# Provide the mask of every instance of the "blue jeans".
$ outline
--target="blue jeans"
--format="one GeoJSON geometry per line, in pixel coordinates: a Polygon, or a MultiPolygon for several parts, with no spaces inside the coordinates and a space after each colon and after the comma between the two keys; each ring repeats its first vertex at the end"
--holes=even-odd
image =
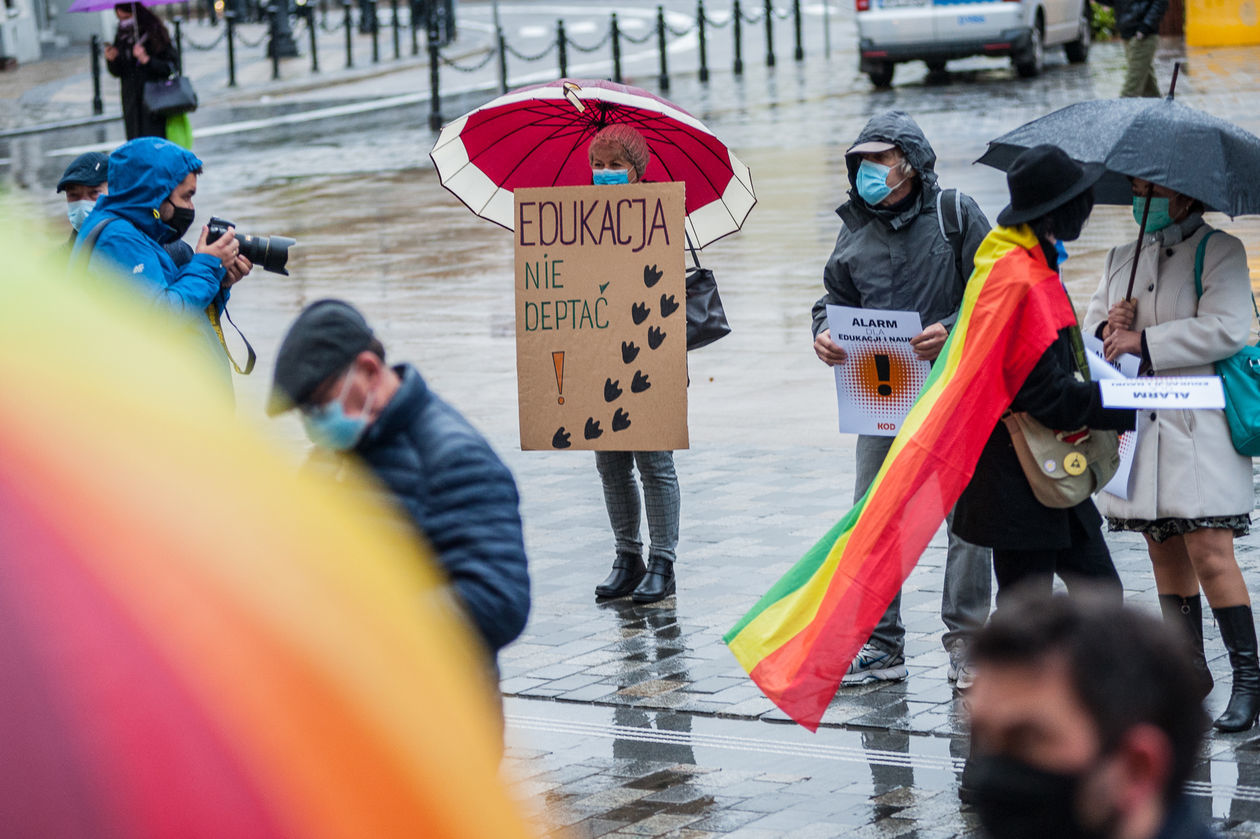
{"type": "Polygon", "coordinates": [[[614,535],[617,555],[642,557],[642,543],[640,537],[641,509],[639,488],[633,475],[636,463],[643,488],[643,505],[646,509],[650,541],[649,558],[674,561],[679,531],[680,509],[680,491],[674,467],[672,451],[595,451],[596,463],[601,478],[606,507],[614,535]]]}
{"type": "MultiPolygon", "coordinates": [[[[968,639],[983,626],[989,615],[991,595],[991,559],[989,549],[968,543],[956,536],[947,527],[948,541],[942,597],[941,616],[946,629],[941,641],[947,649],[955,640],[968,639]]],[[[893,442],[893,437],[859,435],[856,448],[856,477],[854,503],[858,502],[873,482],[893,442]]],[[[899,653],[903,652],[905,631],[900,616],[900,592],[898,592],[873,631],[869,641],[887,652],[899,653]]],[[[953,517],[952,509],[947,518],[947,522],[953,517]]]]}

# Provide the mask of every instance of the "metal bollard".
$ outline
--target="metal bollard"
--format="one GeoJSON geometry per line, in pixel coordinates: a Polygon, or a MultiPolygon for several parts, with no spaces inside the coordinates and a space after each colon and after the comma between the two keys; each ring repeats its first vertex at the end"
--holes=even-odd
{"type": "Polygon", "coordinates": [[[443,122],[441,112],[439,82],[439,43],[440,35],[436,19],[431,19],[427,31],[427,46],[430,74],[430,103],[429,126],[432,131],[440,131],[443,122]]]}
{"type": "Polygon", "coordinates": [[[94,116],[103,114],[103,101],[101,87],[101,71],[100,62],[102,49],[100,36],[92,35],[90,41],[90,60],[93,85],[93,97],[92,104],[94,116]]]}
{"type": "Polygon", "coordinates": [[[368,6],[371,10],[370,32],[372,41],[372,63],[379,63],[380,59],[379,38],[379,31],[378,4],[377,0],[369,0],[368,6]]]}
{"type": "Polygon", "coordinates": [[[183,69],[182,24],[182,18],[176,17],[173,22],[174,30],[174,38],[176,53],[176,74],[183,75],[183,69]]]}
{"type": "Polygon", "coordinates": [[[507,54],[506,42],[504,33],[501,27],[496,28],[496,35],[498,59],[498,68],[500,93],[506,93],[508,89],[507,54]]]}
{"type": "Polygon", "coordinates": [[[352,53],[353,43],[353,29],[352,12],[353,4],[352,0],[343,0],[343,6],[344,14],[343,27],[345,34],[346,69],[353,67],[353,57],[352,53]]]}
{"type": "Polygon", "coordinates": [[[618,22],[616,12],[611,13],[611,37],[613,68],[613,81],[617,83],[622,83],[620,38],[618,22]]]}
{"type": "Polygon", "coordinates": [[[732,15],[734,56],[733,71],[734,75],[741,75],[743,71],[742,48],[742,14],[739,0],[734,0],[732,15]]]}
{"type": "Polygon", "coordinates": [[[659,58],[659,70],[658,85],[662,91],[669,91],[670,85],[667,62],[667,32],[663,6],[657,5],[657,19],[656,23],[659,58]]]}
{"type": "Polygon", "coordinates": [[[765,0],[764,5],[764,15],[766,38],[766,67],[772,67],[776,65],[776,59],[774,49],[773,24],[775,11],[773,5],[773,0],[765,0]]]}
{"type": "Polygon", "coordinates": [[[567,70],[567,39],[563,19],[557,19],[557,41],[560,78],[564,78],[568,75],[567,70]]]}
{"type": "Polygon", "coordinates": [[[392,34],[394,59],[397,60],[401,58],[401,37],[398,12],[398,0],[390,0],[391,11],[392,15],[392,34]]]}
{"type": "Polygon", "coordinates": [[[279,10],[275,4],[266,8],[269,20],[269,45],[268,49],[272,62],[272,80],[280,80],[280,51],[278,47],[279,39],[279,28],[278,24],[279,10]]]}
{"type": "Polygon", "coordinates": [[[227,10],[224,15],[226,30],[227,57],[228,65],[228,87],[236,87],[235,49],[234,40],[235,30],[236,12],[232,10],[227,10]]]}
{"type": "Polygon", "coordinates": [[[417,9],[417,0],[412,0],[409,4],[409,24],[411,39],[411,52],[412,56],[418,56],[420,50],[418,37],[419,27],[418,17],[416,13],[417,9]]]}
{"type": "Polygon", "coordinates": [[[320,73],[317,51],[317,33],[318,25],[313,9],[308,18],[308,30],[310,46],[311,64],[311,73],[320,73]]]}
{"type": "Polygon", "coordinates": [[[709,70],[707,62],[706,20],[703,0],[697,0],[697,20],[699,47],[699,80],[706,83],[709,79],[709,70]]]}
{"type": "Polygon", "coordinates": [[[794,30],[795,44],[794,55],[794,59],[799,62],[804,59],[804,55],[802,35],[802,20],[800,0],[793,0],[794,30]]]}

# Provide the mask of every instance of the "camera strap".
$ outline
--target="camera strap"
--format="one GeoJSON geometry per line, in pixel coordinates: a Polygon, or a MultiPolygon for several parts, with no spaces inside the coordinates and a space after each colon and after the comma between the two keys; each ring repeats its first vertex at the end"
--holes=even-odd
{"type": "Polygon", "coordinates": [[[236,361],[227,345],[221,325],[220,314],[215,302],[211,302],[206,309],[206,314],[224,351],[236,373],[240,375],[249,375],[254,368],[256,361],[256,354],[251,344],[232,319],[225,303],[222,313],[237,332],[246,347],[248,356],[243,370],[236,361]]]}

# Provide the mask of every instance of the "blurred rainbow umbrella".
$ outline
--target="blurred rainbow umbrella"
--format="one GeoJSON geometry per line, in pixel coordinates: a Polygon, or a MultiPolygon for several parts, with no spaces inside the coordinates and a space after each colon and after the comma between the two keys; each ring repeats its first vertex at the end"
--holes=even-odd
{"type": "Polygon", "coordinates": [[[522,837],[528,834],[498,776],[497,725],[475,665],[484,655],[447,610],[438,577],[405,532],[384,525],[365,497],[295,475],[295,470],[219,397],[213,373],[184,347],[169,318],[105,284],[63,279],[64,266],[37,265],[30,255],[31,231],[0,224],[0,247],[10,254],[0,312],[0,741],[0,811],[5,835],[47,839],[135,837],[522,837]]]}

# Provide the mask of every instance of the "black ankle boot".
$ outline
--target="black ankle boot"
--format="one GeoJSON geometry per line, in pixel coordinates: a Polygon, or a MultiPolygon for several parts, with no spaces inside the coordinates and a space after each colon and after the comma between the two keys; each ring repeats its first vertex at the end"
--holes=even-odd
{"type": "Polygon", "coordinates": [[[595,591],[597,598],[616,598],[623,597],[633,592],[646,573],[646,569],[640,556],[619,554],[615,558],[610,572],[603,582],[596,586],[595,591]]]}
{"type": "Polygon", "coordinates": [[[649,603],[656,602],[675,593],[676,585],[672,561],[651,557],[647,573],[631,596],[634,601],[640,603],[649,603]]]}
{"type": "Polygon", "coordinates": [[[1260,714],[1260,663],[1257,652],[1257,640],[1251,606],[1235,606],[1219,609],[1213,608],[1223,640],[1228,652],[1233,674],[1230,700],[1225,711],[1214,723],[1215,728],[1224,732],[1244,731],[1252,727],[1260,714]]]}
{"type": "Polygon", "coordinates": [[[1160,594],[1158,598],[1165,622],[1182,627],[1188,635],[1195,653],[1195,670],[1198,681],[1198,691],[1200,699],[1206,698],[1215,684],[1207,665],[1204,649],[1201,596],[1197,594],[1191,597],[1183,597],[1179,595],[1166,595],[1160,594]]]}

